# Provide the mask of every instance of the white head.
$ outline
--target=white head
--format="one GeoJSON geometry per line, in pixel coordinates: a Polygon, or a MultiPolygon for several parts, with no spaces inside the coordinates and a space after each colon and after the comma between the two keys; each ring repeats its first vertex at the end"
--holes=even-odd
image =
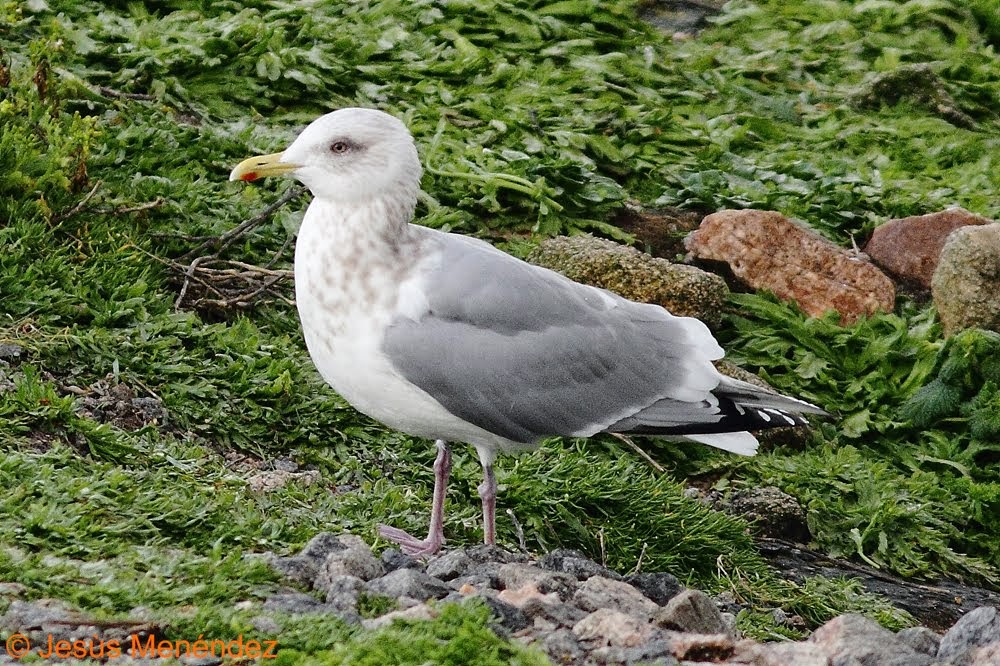
{"type": "Polygon", "coordinates": [[[381,197],[387,194],[416,196],[422,171],[412,136],[404,124],[396,118],[378,110],[362,108],[343,108],[323,116],[309,124],[283,153],[250,158],[235,167],[229,180],[252,180],[269,175],[288,174],[303,183],[316,197],[336,201],[356,201],[381,197]]]}

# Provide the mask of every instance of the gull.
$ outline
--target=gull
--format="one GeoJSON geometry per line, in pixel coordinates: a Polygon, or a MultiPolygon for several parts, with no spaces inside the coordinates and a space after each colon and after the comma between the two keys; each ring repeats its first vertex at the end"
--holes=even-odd
{"type": "Polygon", "coordinates": [[[429,530],[424,540],[383,524],[378,532],[410,555],[425,556],[437,552],[444,542],[445,495],[452,462],[450,442],[465,442],[475,447],[485,476],[479,486],[486,544],[495,544],[496,455],[534,449],[541,440],[554,436],[589,437],[601,433],[657,435],[691,440],[739,454],[754,455],[758,445],[750,430],[806,424],[803,414],[826,414],[817,406],[720,374],[712,363],[724,353],[702,321],[673,315],[660,306],[633,302],[607,291],[579,284],[553,271],[521,261],[480,240],[412,224],[422,172],[414,139],[404,123],[390,114],[367,108],[344,108],[315,119],[283,152],[248,158],[233,168],[229,180],[252,181],[265,176],[287,175],[303,183],[313,195],[296,238],[294,269],[296,303],[310,357],[324,380],[359,411],[392,428],[436,442],[435,479],[429,530]]]}

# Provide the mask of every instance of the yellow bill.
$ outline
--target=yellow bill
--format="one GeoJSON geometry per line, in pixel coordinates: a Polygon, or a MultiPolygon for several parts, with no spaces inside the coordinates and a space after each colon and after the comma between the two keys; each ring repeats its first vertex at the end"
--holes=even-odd
{"type": "Polygon", "coordinates": [[[231,171],[229,181],[242,181],[251,182],[263,177],[288,174],[302,166],[294,163],[280,161],[283,153],[270,154],[251,157],[241,162],[231,171]]]}

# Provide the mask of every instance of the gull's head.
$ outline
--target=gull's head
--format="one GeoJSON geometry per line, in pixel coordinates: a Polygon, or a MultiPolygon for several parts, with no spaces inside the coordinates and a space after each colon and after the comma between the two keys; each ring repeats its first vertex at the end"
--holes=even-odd
{"type": "Polygon", "coordinates": [[[368,199],[391,193],[404,193],[415,196],[421,176],[421,167],[412,136],[406,127],[398,118],[377,110],[361,108],[344,108],[322,116],[308,125],[289,147],[280,153],[252,157],[238,164],[230,174],[230,180],[252,181],[265,176],[288,175],[300,181],[317,197],[336,201],[368,199]]]}

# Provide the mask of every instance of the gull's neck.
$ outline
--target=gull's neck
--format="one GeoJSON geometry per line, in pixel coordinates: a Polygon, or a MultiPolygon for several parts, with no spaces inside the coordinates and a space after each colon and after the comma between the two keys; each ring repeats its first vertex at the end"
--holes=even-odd
{"type": "Polygon", "coordinates": [[[339,317],[356,317],[359,312],[387,311],[393,306],[398,295],[398,285],[409,273],[419,258],[420,246],[417,233],[410,223],[416,200],[415,193],[403,196],[377,197],[352,201],[337,201],[315,198],[307,210],[298,234],[295,255],[295,283],[297,304],[304,327],[329,325],[339,317]]]}

